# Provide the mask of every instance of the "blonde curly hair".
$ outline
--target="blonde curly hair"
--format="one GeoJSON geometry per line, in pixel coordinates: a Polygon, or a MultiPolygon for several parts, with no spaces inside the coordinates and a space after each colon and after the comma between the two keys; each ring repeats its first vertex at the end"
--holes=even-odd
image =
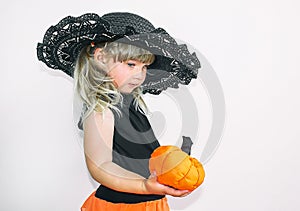
{"type": "MultiPolygon", "coordinates": [[[[84,106],[84,110],[82,112],[82,123],[94,110],[101,113],[104,109],[109,108],[115,111],[120,115],[122,115],[120,111],[116,106],[118,104],[123,102],[123,97],[113,83],[113,79],[109,76],[105,70],[105,66],[102,66],[94,60],[94,53],[96,48],[101,48],[105,59],[113,59],[115,63],[129,60],[137,60],[144,63],[153,63],[155,56],[147,50],[131,45],[115,42],[107,42],[87,46],[82,49],[76,61],[74,75],[74,91],[76,95],[78,95],[84,106]]],[[[138,87],[133,90],[135,108],[144,113],[148,112],[147,106],[141,96],[143,91],[138,87]]]]}

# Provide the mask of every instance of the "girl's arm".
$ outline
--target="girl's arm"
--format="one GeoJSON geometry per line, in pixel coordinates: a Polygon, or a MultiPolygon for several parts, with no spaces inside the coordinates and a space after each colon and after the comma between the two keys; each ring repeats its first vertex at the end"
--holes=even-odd
{"type": "Polygon", "coordinates": [[[94,112],[85,120],[83,127],[84,127],[84,148],[87,167],[92,177],[101,184],[117,191],[141,194],[157,194],[161,195],[184,196],[189,193],[187,190],[177,190],[158,183],[155,175],[151,176],[147,179],[133,172],[127,170],[112,162],[112,150],[114,126],[114,117],[112,112],[109,108],[102,112],[104,113],[94,112]]]}

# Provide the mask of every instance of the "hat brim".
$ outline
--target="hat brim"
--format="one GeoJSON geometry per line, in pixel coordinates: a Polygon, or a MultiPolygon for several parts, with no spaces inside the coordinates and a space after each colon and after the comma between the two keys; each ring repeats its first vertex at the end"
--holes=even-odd
{"type": "Polygon", "coordinates": [[[38,43],[37,50],[38,59],[42,61],[48,66],[53,69],[60,69],[73,78],[74,66],[81,49],[92,42],[100,43],[101,42],[120,42],[136,46],[147,50],[155,55],[155,62],[149,66],[145,82],[142,85],[143,93],[159,94],[168,87],[177,88],[179,84],[188,85],[192,79],[197,77],[198,70],[201,66],[199,61],[195,53],[191,54],[185,44],[181,45],[176,42],[164,29],[160,28],[144,33],[137,33],[133,27],[128,26],[123,34],[115,34],[110,31],[110,23],[95,14],[91,16],[84,15],[76,18],[69,16],[60,21],[57,25],[51,27],[47,30],[42,43],[38,43]]]}

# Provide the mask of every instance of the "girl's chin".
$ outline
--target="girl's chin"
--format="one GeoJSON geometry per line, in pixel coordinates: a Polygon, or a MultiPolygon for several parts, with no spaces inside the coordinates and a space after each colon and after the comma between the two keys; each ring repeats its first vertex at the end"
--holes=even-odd
{"type": "Polygon", "coordinates": [[[137,85],[129,84],[120,88],[119,89],[120,92],[123,93],[129,93],[127,94],[132,93],[133,90],[139,86],[137,85]]]}

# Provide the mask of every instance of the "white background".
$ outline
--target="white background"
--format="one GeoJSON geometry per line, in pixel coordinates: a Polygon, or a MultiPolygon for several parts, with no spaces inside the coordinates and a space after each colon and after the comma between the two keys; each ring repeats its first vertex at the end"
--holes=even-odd
{"type": "Polygon", "coordinates": [[[94,183],[90,181],[73,122],[72,105],[73,87],[71,79],[58,72],[53,72],[36,59],[36,43],[41,42],[44,34],[48,27],[67,15],[78,16],[87,12],[95,12],[101,15],[110,12],[119,11],[134,12],[148,18],[157,27],[162,27],[175,37],[191,44],[205,56],[213,67],[218,76],[224,91],[226,103],[226,127],[220,144],[214,156],[205,164],[206,178],[202,186],[186,198],[169,198],[171,210],[199,210],[203,211],[222,210],[238,211],[299,210],[300,147],[299,136],[300,103],[299,94],[300,87],[299,56],[300,43],[299,14],[300,6],[297,0],[254,0],[168,1],[155,0],[149,1],[134,0],[112,1],[74,1],[69,0],[33,1],[11,0],[1,4],[1,41],[0,126],[0,186],[0,210],[11,211],[76,211],[95,187],[94,183]]]}

